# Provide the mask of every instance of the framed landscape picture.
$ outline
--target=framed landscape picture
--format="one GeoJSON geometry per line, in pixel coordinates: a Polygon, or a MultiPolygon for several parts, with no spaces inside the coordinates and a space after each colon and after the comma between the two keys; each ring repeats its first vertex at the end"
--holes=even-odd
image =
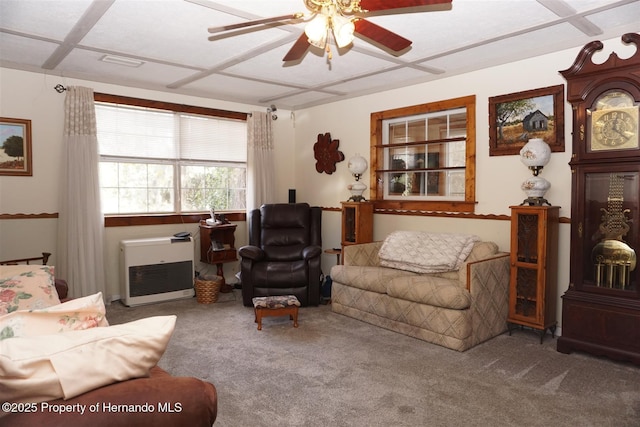
{"type": "Polygon", "coordinates": [[[32,176],[32,152],[31,129],[31,121],[22,119],[0,118],[0,175],[25,176],[32,176]]]}
{"type": "Polygon", "coordinates": [[[490,156],[513,155],[518,155],[521,148],[532,138],[542,138],[550,147],[552,152],[561,152],[565,151],[564,140],[564,85],[559,85],[531,90],[489,98],[489,122],[490,156]]]}

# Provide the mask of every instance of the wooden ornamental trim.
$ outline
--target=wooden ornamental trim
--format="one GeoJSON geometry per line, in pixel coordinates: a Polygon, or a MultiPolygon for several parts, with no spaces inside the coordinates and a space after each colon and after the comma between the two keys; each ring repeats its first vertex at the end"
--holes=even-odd
{"type": "MultiPolygon", "coordinates": [[[[145,215],[111,215],[105,217],[105,227],[121,227],[132,226],[155,225],[198,223],[202,220],[210,218],[210,214],[198,213],[192,214],[167,214],[145,215]]],[[[246,212],[222,212],[227,220],[233,222],[239,222],[246,221],[246,212]]]]}
{"type": "Polygon", "coordinates": [[[55,219],[59,217],[59,215],[56,211],[56,213],[49,213],[29,214],[21,213],[11,214],[5,213],[0,215],[0,220],[24,219],[46,219],[51,218],[55,219]]]}
{"type": "Polygon", "coordinates": [[[94,93],[94,101],[142,107],[172,111],[182,113],[219,117],[246,121],[248,113],[230,111],[204,107],[186,105],[161,101],[155,101],[138,98],[100,93],[94,93]]]}
{"type": "MultiPolygon", "coordinates": [[[[371,113],[370,127],[370,199],[374,202],[376,211],[382,210],[388,213],[397,213],[405,211],[416,211],[473,212],[476,204],[475,180],[476,174],[476,95],[471,95],[462,97],[371,113]],[[403,200],[399,199],[385,200],[382,182],[378,176],[386,170],[383,164],[384,150],[390,146],[382,144],[383,120],[449,110],[458,108],[466,108],[466,139],[465,186],[465,200],[403,200]]],[[[452,141],[458,138],[450,138],[445,141],[452,141]]]]}

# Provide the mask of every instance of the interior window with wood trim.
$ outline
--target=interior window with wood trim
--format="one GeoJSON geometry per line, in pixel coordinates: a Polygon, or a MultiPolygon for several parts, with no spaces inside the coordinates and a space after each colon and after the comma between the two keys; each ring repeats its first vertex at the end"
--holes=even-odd
{"type": "Polygon", "coordinates": [[[379,112],[371,113],[371,197],[377,210],[384,210],[418,214],[425,211],[462,212],[474,212],[475,202],[475,95],[379,112]]]}
{"type": "Polygon", "coordinates": [[[244,211],[246,207],[246,185],[247,149],[246,114],[227,112],[204,108],[110,96],[102,97],[96,95],[96,114],[100,163],[100,186],[103,211],[106,215],[208,212],[210,207],[218,211],[244,211]]]}

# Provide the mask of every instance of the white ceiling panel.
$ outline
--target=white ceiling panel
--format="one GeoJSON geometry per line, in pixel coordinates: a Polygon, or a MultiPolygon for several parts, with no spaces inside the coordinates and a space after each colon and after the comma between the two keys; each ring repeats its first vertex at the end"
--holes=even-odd
{"type": "Polygon", "coordinates": [[[613,28],[630,25],[634,27],[636,31],[640,31],[640,2],[636,1],[613,9],[606,9],[602,12],[589,15],[587,18],[602,28],[613,28]]]}
{"type": "Polygon", "coordinates": [[[620,0],[565,0],[564,3],[568,4],[572,8],[579,12],[589,11],[594,9],[606,7],[616,3],[620,3],[620,0]]]}
{"type": "Polygon", "coordinates": [[[557,19],[555,15],[536,1],[508,0],[491,0],[487,1],[469,0],[454,0],[452,10],[419,14],[396,15],[375,17],[370,20],[414,41],[406,59],[421,58],[473,42],[499,37],[507,32],[527,28],[557,19]],[[498,14],[488,12],[491,10],[499,10],[498,14]]]}
{"type": "Polygon", "coordinates": [[[2,66],[86,79],[262,105],[277,104],[279,108],[293,110],[424,81],[428,81],[573,47],[578,48],[600,36],[604,40],[640,30],[640,0],[453,0],[451,7],[418,7],[367,14],[364,18],[414,42],[408,50],[393,55],[369,40],[357,38],[349,48],[339,50],[331,44],[332,61],[322,49],[310,48],[301,60],[284,63],[282,59],[304,30],[304,23],[284,20],[217,33],[210,42],[208,28],[247,22],[306,11],[303,0],[0,0],[0,62],[2,66]],[[146,62],[140,68],[134,68],[97,61],[106,53],[146,62]]]}
{"type": "Polygon", "coordinates": [[[225,99],[233,99],[234,96],[241,100],[246,100],[268,98],[276,96],[284,92],[292,90],[292,88],[263,82],[236,78],[232,76],[218,74],[214,74],[197,81],[183,86],[184,89],[220,94],[225,99]]]}
{"type": "Polygon", "coordinates": [[[71,71],[80,73],[84,76],[95,76],[101,81],[105,81],[112,77],[117,82],[128,81],[141,86],[147,87],[151,84],[164,85],[164,82],[178,80],[184,78],[194,71],[183,68],[150,62],[146,62],[138,67],[131,67],[99,61],[105,54],[79,49],[75,49],[72,53],[68,55],[57,68],[67,76],[71,71]]]}
{"type": "Polygon", "coordinates": [[[13,62],[17,64],[21,63],[27,66],[33,66],[40,67],[55,50],[59,44],[8,34],[4,34],[0,33],[0,63],[9,62],[13,62]],[[25,55],[25,51],[30,54],[25,55]]]}
{"type": "Polygon", "coordinates": [[[505,63],[505,56],[514,61],[538,56],[551,47],[563,48],[557,42],[566,38],[579,37],[581,33],[570,24],[564,23],[536,31],[529,32],[506,39],[496,40],[487,44],[483,44],[472,49],[462,51],[430,60],[427,65],[440,67],[450,72],[454,70],[471,70],[479,66],[485,68],[505,63]]]}
{"type": "Polygon", "coordinates": [[[49,0],[45,1],[21,0],[0,0],[0,24],[2,28],[42,37],[46,37],[62,41],[86,11],[92,2],[91,0],[49,0]]]}
{"type": "Polygon", "coordinates": [[[233,24],[244,20],[274,16],[279,16],[299,12],[303,13],[308,12],[301,0],[278,0],[266,2],[265,0],[185,0],[189,2],[213,9],[226,12],[228,16],[224,18],[225,21],[215,25],[233,24]],[[234,19],[234,11],[237,13],[234,19]]]}
{"type": "Polygon", "coordinates": [[[308,91],[303,93],[289,95],[276,98],[271,98],[261,101],[266,105],[273,103],[277,105],[299,105],[322,104],[335,101],[342,98],[341,96],[334,96],[321,92],[308,91]]]}
{"type": "Polygon", "coordinates": [[[250,44],[263,44],[289,34],[277,29],[246,34],[240,36],[225,38],[211,42],[207,40],[209,26],[219,25],[223,20],[218,12],[187,2],[165,1],[155,1],[134,1],[116,2],[83,40],[82,45],[126,53],[133,55],[201,67],[209,67],[227,60],[250,44]],[[156,3],[156,8],[149,8],[147,3],[156,3]],[[114,34],[114,27],[119,29],[114,34]]]}
{"type": "Polygon", "coordinates": [[[406,83],[413,82],[422,81],[434,75],[409,68],[400,68],[389,71],[375,74],[368,76],[362,76],[343,83],[338,83],[331,85],[330,89],[341,91],[347,93],[351,91],[370,91],[388,83],[390,81],[401,81],[406,83]]]}
{"type": "Polygon", "coordinates": [[[238,75],[263,78],[267,77],[277,81],[287,82],[298,85],[319,85],[343,80],[351,76],[356,72],[360,74],[378,70],[383,70],[392,66],[388,61],[350,50],[341,55],[336,48],[332,48],[333,58],[329,61],[327,55],[319,49],[315,48],[309,49],[302,61],[294,65],[285,64],[282,59],[291,46],[282,46],[264,54],[247,60],[226,70],[238,75]],[[358,69],[352,69],[352,61],[356,61],[358,69]],[[350,61],[344,61],[346,57],[350,61]]]}

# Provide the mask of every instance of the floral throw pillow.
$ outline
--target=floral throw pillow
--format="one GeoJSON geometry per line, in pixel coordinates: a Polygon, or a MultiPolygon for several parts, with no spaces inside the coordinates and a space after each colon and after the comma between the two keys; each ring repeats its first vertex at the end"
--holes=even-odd
{"type": "Polygon", "coordinates": [[[90,296],[75,299],[48,308],[35,310],[19,310],[0,317],[0,340],[17,337],[23,337],[50,334],[78,330],[83,330],[98,327],[109,326],[105,316],[105,308],[101,292],[90,296]]]}
{"type": "Polygon", "coordinates": [[[60,303],[55,287],[54,270],[54,266],[18,265],[8,265],[6,266],[0,266],[0,316],[19,310],[41,309],[55,305],[60,303]]]}

